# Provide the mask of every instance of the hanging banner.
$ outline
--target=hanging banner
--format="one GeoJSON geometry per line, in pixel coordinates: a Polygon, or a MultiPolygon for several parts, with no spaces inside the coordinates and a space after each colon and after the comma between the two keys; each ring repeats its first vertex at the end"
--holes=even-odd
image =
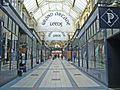
{"type": "Polygon", "coordinates": [[[120,8],[118,7],[99,7],[99,22],[100,28],[120,28],[120,8]]]}
{"type": "Polygon", "coordinates": [[[56,41],[60,40],[65,41],[63,40],[68,40],[68,36],[67,33],[63,32],[46,32],[45,37],[46,42],[47,41],[58,40],[56,41]]]}

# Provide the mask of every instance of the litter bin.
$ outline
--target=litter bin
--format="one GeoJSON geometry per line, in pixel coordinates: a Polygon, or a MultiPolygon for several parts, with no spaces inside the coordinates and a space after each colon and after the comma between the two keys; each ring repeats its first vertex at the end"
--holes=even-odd
{"type": "Polygon", "coordinates": [[[18,70],[18,76],[22,76],[22,70],[18,70]]]}

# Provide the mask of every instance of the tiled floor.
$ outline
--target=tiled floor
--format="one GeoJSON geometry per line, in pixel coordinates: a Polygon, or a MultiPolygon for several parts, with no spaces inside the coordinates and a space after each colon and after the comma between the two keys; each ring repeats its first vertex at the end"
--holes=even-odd
{"type": "Polygon", "coordinates": [[[107,89],[106,89],[102,86],[98,84],[94,81],[92,80],[88,77],[75,67],[68,62],[64,60],[61,60],[58,59],[54,60],[50,60],[46,62],[42,65],[32,71],[28,74],[22,77],[18,77],[18,78],[14,80],[0,88],[0,90],[109,90],[107,89]]]}

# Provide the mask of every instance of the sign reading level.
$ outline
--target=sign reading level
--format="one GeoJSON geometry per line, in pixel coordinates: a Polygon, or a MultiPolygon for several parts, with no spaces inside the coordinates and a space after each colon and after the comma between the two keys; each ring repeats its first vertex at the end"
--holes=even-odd
{"type": "Polygon", "coordinates": [[[115,8],[111,7],[100,7],[99,10],[99,16],[100,28],[120,28],[120,24],[119,26],[120,20],[120,8],[116,7],[118,8],[113,7],[115,8]]]}

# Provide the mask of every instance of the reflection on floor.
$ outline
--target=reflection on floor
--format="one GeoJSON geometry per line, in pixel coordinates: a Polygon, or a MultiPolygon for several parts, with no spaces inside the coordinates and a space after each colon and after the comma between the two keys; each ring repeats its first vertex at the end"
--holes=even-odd
{"type": "Polygon", "coordinates": [[[68,62],[64,60],[56,59],[54,60],[49,60],[42,65],[41,65],[27,74],[22,77],[18,77],[18,78],[14,80],[0,88],[0,90],[107,90],[104,87],[98,84],[94,81],[88,77],[75,67],[68,62]]]}

